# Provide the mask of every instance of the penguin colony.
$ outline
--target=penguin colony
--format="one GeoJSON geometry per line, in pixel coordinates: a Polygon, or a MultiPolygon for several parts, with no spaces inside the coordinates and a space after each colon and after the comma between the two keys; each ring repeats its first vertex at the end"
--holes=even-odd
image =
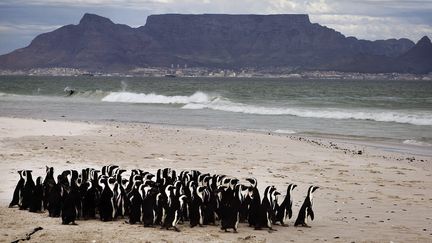
{"type": "MultiPolygon", "coordinates": [[[[240,222],[245,222],[256,229],[266,229],[273,230],[272,225],[279,224],[287,226],[289,220],[292,216],[292,191],[296,188],[295,184],[289,184],[283,201],[277,200],[281,195],[274,186],[267,186],[263,194],[258,193],[257,180],[253,178],[246,178],[247,184],[241,183],[239,179],[225,175],[213,175],[195,170],[177,172],[169,168],[157,170],[156,175],[139,169],[131,170],[127,177],[125,170],[115,165],[108,165],[99,170],[89,168],[83,169],[80,174],[77,170],[65,170],[54,179],[54,167],[46,167],[46,176],[44,180],[40,177],[33,181],[31,169],[18,171],[20,178],[14,191],[13,198],[9,207],[17,206],[22,210],[28,210],[34,212],[48,211],[50,217],[61,217],[63,224],[75,224],[76,219],[93,219],[98,218],[102,221],[110,221],[120,218],[128,217],[127,223],[132,224],[140,223],[147,227],[160,226],[165,229],[172,229],[179,231],[177,225],[189,221],[190,227],[209,225],[220,225],[222,230],[227,231],[231,229],[236,233],[240,222]]],[[[310,185],[294,226],[309,227],[307,223],[308,217],[314,220],[313,203],[313,193],[318,187],[310,185]]]]}

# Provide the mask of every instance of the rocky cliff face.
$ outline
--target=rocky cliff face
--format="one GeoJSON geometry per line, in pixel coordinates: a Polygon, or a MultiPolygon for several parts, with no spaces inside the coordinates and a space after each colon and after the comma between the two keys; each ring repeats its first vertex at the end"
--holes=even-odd
{"type": "Polygon", "coordinates": [[[188,15],[170,14],[149,16],[146,25],[136,28],[114,23],[106,18],[91,14],[85,14],[78,25],[68,25],[51,32],[37,36],[29,46],[0,57],[0,68],[23,69],[38,67],[71,67],[102,71],[125,71],[136,67],[149,66],[169,67],[173,64],[204,67],[238,68],[249,67],[261,68],[278,67],[286,67],[303,70],[338,70],[372,72],[388,71],[415,72],[431,72],[429,68],[416,68],[419,62],[429,61],[431,55],[421,51],[415,51],[418,45],[407,39],[374,41],[358,40],[352,37],[347,37],[332,29],[311,23],[307,15],[228,15],[218,14],[188,15]],[[367,62],[372,60],[380,65],[373,65],[370,69],[367,62]],[[419,54],[427,57],[418,58],[419,54]],[[410,63],[410,68],[403,65],[410,63]],[[384,65],[386,69],[379,68],[384,65]]]}

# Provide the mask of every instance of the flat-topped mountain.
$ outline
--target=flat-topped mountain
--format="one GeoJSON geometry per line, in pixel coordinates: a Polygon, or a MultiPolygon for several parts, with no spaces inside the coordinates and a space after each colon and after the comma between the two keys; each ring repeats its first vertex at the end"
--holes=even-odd
{"type": "Polygon", "coordinates": [[[145,25],[137,28],[132,28],[126,25],[116,24],[107,18],[91,14],[85,14],[78,25],[67,25],[51,32],[39,35],[26,47],[0,57],[0,69],[23,69],[47,67],[66,67],[86,69],[92,71],[125,71],[139,67],[169,67],[173,64],[187,65],[191,67],[224,68],[234,69],[243,68],[270,68],[281,67],[297,70],[324,70],[374,72],[401,72],[424,73],[431,72],[430,40],[425,36],[417,45],[407,39],[395,39],[374,41],[360,40],[353,37],[347,37],[332,29],[310,22],[308,15],[298,14],[270,15],[236,15],[214,14],[192,15],[173,14],[153,15],[149,16],[145,25]]]}

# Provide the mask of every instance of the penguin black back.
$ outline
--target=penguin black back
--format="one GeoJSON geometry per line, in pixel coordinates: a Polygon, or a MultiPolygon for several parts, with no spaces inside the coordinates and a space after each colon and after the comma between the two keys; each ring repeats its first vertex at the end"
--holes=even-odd
{"type": "Polygon", "coordinates": [[[312,221],[314,218],[314,214],[312,206],[313,206],[313,195],[314,191],[318,189],[319,187],[314,186],[310,186],[306,197],[301,207],[296,221],[294,225],[295,226],[310,227],[307,223],[307,219],[309,215],[312,221]]]}

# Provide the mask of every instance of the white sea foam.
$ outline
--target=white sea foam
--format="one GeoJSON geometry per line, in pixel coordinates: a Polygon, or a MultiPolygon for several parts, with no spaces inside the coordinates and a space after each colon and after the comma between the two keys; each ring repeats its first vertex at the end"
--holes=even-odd
{"type": "Polygon", "coordinates": [[[405,140],[404,139],[403,144],[413,145],[420,146],[428,146],[426,147],[432,146],[432,144],[424,142],[419,141],[412,139],[407,139],[409,140],[405,140]]]}
{"type": "Polygon", "coordinates": [[[155,104],[177,104],[200,103],[210,103],[209,96],[206,94],[199,91],[190,96],[168,96],[151,93],[147,94],[143,93],[119,92],[112,92],[103,98],[102,101],[109,102],[119,102],[132,103],[155,104]]]}
{"type": "Polygon", "coordinates": [[[279,129],[274,131],[275,133],[288,134],[295,134],[296,132],[292,130],[284,129],[279,129]]]}
{"type": "Polygon", "coordinates": [[[403,123],[417,125],[432,125],[432,112],[426,112],[395,111],[383,110],[376,110],[370,109],[368,110],[354,109],[295,107],[269,107],[245,104],[231,101],[223,97],[218,96],[214,97],[203,92],[198,91],[189,96],[169,96],[152,93],[147,94],[143,93],[119,92],[112,92],[103,98],[102,101],[109,102],[143,103],[146,104],[183,104],[182,109],[207,109],[230,112],[261,115],[288,115],[309,118],[344,119],[367,120],[382,122],[390,122],[403,123]]]}
{"type": "Polygon", "coordinates": [[[389,122],[404,123],[418,125],[432,125],[432,113],[425,114],[417,113],[413,113],[398,111],[368,110],[370,111],[327,108],[290,108],[268,107],[257,106],[231,102],[231,101],[218,98],[209,103],[203,104],[197,104],[191,103],[181,107],[184,109],[209,109],[232,112],[263,115],[289,115],[308,118],[348,119],[369,120],[383,122],[389,122]]]}

